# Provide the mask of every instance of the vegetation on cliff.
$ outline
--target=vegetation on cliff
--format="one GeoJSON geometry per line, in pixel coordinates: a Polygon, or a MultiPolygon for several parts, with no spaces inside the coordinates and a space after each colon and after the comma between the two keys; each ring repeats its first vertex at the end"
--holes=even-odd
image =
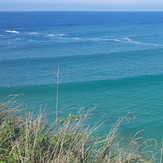
{"type": "Polygon", "coordinates": [[[75,115],[70,113],[66,118],[60,119],[57,116],[57,122],[54,118],[54,122],[50,124],[46,122],[45,113],[40,113],[36,118],[32,113],[28,113],[22,114],[21,110],[25,106],[19,101],[17,101],[19,95],[12,95],[2,100],[0,104],[0,163],[16,163],[14,162],[23,163],[91,163],[129,163],[140,162],[144,163],[151,162],[162,162],[161,157],[159,157],[159,160],[155,160],[157,154],[161,154],[162,150],[158,150],[155,154],[149,151],[148,146],[150,150],[152,145],[154,150],[157,145],[156,141],[153,139],[149,140],[145,140],[141,137],[137,136],[141,133],[140,132],[136,133],[134,137],[129,141],[126,142],[118,133],[119,127],[124,120],[130,121],[132,119],[128,117],[120,118],[110,130],[105,137],[97,137],[93,134],[100,126],[91,127],[84,122],[89,115],[90,117],[89,112],[75,116],[75,115]],[[155,141],[156,146],[153,145],[155,141]]]}

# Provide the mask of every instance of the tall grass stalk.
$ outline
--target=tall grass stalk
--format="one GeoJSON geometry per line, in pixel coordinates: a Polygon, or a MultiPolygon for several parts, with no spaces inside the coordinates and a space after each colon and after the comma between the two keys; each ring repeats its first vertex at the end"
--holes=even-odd
{"type": "Polygon", "coordinates": [[[56,76],[56,124],[58,120],[58,112],[59,98],[59,84],[60,70],[58,65],[58,69],[56,73],[54,70],[54,72],[56,76]]]}

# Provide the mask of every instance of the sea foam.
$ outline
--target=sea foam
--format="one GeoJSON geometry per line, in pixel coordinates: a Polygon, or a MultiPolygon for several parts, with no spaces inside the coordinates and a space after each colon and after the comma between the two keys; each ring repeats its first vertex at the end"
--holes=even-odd
{"type": "Polygon", "coordinates": [[[56,35],[52,34],[47,34],[48,37],[54,37],[56,35]]]}
{"type": "Polygon", "coordinates": [[[60,37],[67,35],[65,34],[59,34],[59,36],[62,36],[60,37]]]}
{"type": "Polygon", "coordinates": [[[37,35],[39,33],[37,32],[30,32],[27,34],[32,35],[37,35]]]}
{"type": "Polygon", "coordinates": [[[129,43],[136,44],[145,45],[158,46],[163,46],[162,44],[155,44],[147,43],[136,41],[132,39],[130,39],[126,37],[127,38],[117,39],[109,39],[107,40],[117,41],[115,42],[129,43]]]}
{"type": "Polygon", "coordinates": [[[17,31],[6,30],[6,32],[11,33],[17,33],[17,34],[21,32],[17,31]]]}

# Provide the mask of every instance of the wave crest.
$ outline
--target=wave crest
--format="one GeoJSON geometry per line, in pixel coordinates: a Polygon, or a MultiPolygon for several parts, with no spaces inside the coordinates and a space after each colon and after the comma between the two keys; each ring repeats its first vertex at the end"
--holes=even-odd
{"type": "Polygon", "coordinates": [[[6,30],[6,32],[11,33],[16,33],[17,34],[21,32],[17,31],[6,30]]]}

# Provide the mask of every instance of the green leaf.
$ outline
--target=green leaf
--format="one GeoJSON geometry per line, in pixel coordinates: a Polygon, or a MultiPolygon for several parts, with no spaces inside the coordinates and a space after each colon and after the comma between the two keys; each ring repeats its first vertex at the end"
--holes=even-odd
{"type": "Polygon", "coordinates": [[[57,137],[53,137],[51,138],[52,140],[52,145],[54,145],[54,147],[57,143],[57,137]]]}
{"type": "Polygon", "coordinates": [[[71,117],[75,117],[75,115],[71,113],[69,113],[68,116],[71,117]]]}
{"type": "Polygon", "coordinates": [[[13,157],[9,157],[11,158],[8,158],[8,162],[14,162],[14,158],[13,157]]]}
{"type": "Polygon", "coordinates": [[[40,143],[41,143],[48,138],[47,137],[45,134],[42,134],[37,137],[37,142],[40,143]]]}

